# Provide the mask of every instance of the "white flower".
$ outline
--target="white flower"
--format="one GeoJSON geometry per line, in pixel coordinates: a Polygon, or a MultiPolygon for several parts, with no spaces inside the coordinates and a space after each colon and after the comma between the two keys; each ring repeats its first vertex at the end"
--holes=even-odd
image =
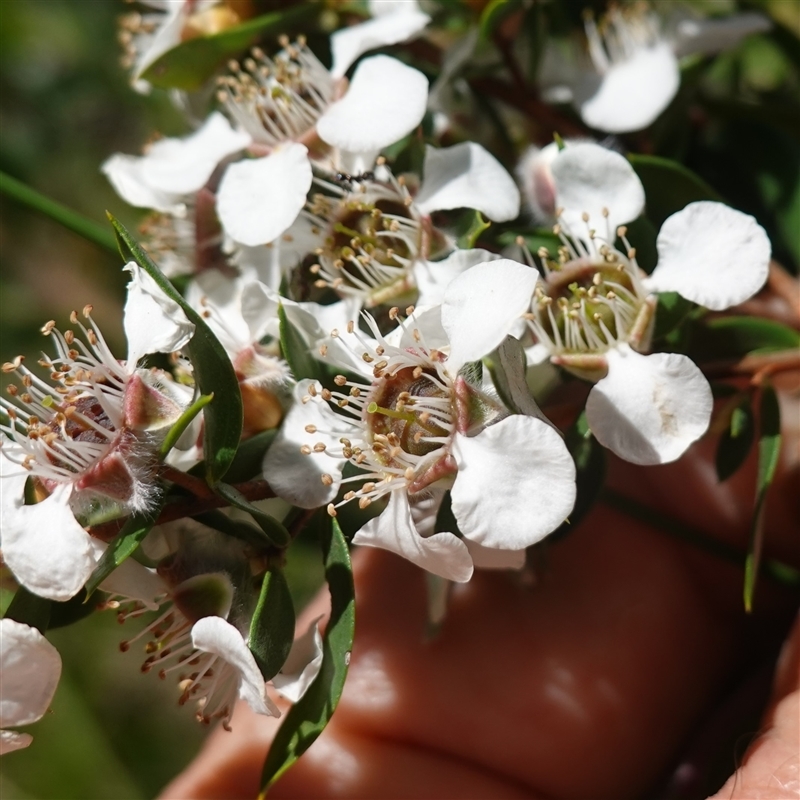
{"type": "Polygon", "coordinates": [[[361,61],[348,85],[328,72],[301,39],[270,59],[257,49],[230,77],[220,79],[219,98],[236,122],[252,136],[252,149],[265,155],[229,166],[219,187],[218,214],[227,233],[238,243],[253,246],[273,241],[292,224],[303,207],[313,179],[310,159],[320,160],[331,147],[337,150],[336,162],[349,170],[361,171],[371,166],[381,149],[401,139],[421,122],[425,112],[428,84],[424,74],[382,54],[361,61]]]}
{"type": "Polygon", "coordinates": [[[9,397],[0,400],[9,421],[0,426],[5,435],[0,454],[2,537],[3,558],[20,583],[38,595],[64,601],[78,592],[93,569],[98,549],[76,518],[106,504],[129,511],[146,509],[154,500],[152,474],[157,443],[190,401],[185,390],[160,372],[137,368],[137,359],[148,352],[170,352],[183,346],[194,331],[176,304],[163,295],[148,276],[131,263],[127,268],[133,273],[124,320],[129,343],[128,361],[117,361],[91,318],[90,305],[82,312],[90,327],[86,327],[73,311],[71,322],[81,330],[61,332],[49,321],[42,330],[55,341],[56,356],[38,362],[49,371],[49,383],[26,368],[21,357],[3,365],[3,372],[17,374],[20,384],[9,386],[9,397]],[[28,477],[35,478],[34,489],[45,497],[35,504],[25,505],[25,487],[28,477]]]}
{"type": "Polygon", "coordinates": [[[699,368],[685,355],[664,353],[648,354],[658,292],[672,291],[715,311],[746,301],[766,282],[771,247],[765,232],[753,218],[717,202],[694,202],[665,220],[657,239],[658,265],[649,277],[640,270],[622,222],[636,218],[643,208],[644,192],[637,177],[624,157],[592,144],[579,144],[563,150],[552,163],[557,205],[562,209],[556,230],[563,242],[558,262],[542,257],[544,280],[537,286],[529,319],[531,329],[550,360],[595,383],[585,407],[590,428],[601,443],[625,459],[642,465],[675,461],[708,427],[712,406],[711,389],[699,368]],[[616,249],[615,238],[620,237],[624,250],[616,249]]]}
{"type": "Polygon", "coordinates": [[[546,93],[555,101],[572,100],[584,122],[593,128],[611,133],[622,133],[643,129],[652,123],[671,102],[680,85],[679,57],[694,52],[714,52],[731,46],[750,33],[768,30],[771,23],[761,14],[744,14],[720,20],[683,19],[667,31],[660,16],[645,3],[624,8],[612,7],[598,24],[591,15],[585,21],[588,55],[588,63],[576,69],[569,59],[564,59],[556,43],[551,43],[546,52],[540,79],[548,88],[546,93]]]}
{"type": "Polygon", "coordinates": [[[448,284],[442,306],[410,318],[385,339],[370,316],[365,317],[375,338],[364,335],[350,322],[346,332],[333,332],[327,355],[348,369],[363,374],[361,382],[335,378],[340,391],[331,392],[307,381],[299,383],[300,402],[288,413],[281,435],[267,453],[263,472],[277,494],[300,506],[313,507],[333,500],[342,484],[367,481],[327,509],[335,515],[336,506],[355,499],[363,508],[388,494],[387,509],[360,529],[353,542],[389,549],[434,573],[451,580],[466,581],[472,575],[473,561],[466,540],[501,550],[519,550],[543,538],[563,521],[574,503],[574,465],[558,433],[541,420],[526,416],[508,416],[496,401],[467,382],[460,368],[494,350],[515,327],[519,313],[527,306],[526,293],[534,288],[537,272],[502,259],[473,267],[448,284]],[[464,540],[448,532],[421,534],[414,517],[414,504],[438,487],[451,488],[452,507],[464,540]],[[365,472],[353,478],[342,478],[342,468],[347,461],[365,472]]]}
{"type": "Polygon", "coordinates": [[[178,216],[186,216],[187,204],[193,202],[193,195],[206,185],[221,160],[244,149],[251,141],[247,134],[233,129],[227,119],[218,112],[213,112],[198,131],[185,138],[165,138],[154,142],[143,156],[113,155],[100,167],[119,195],[132,206],[149,208],[178,216]]]}
{"type": "Polygon", "coordinates": [[[26,747],[31,743],[32,737],[28,734],[5,729],[6,727],[27,725],[40,720],[50,705],[61,674],[61,658],[53,645],[36,629],[10,619],[1,619],[0,624],[0,729],[0,755],[26,747]]]}

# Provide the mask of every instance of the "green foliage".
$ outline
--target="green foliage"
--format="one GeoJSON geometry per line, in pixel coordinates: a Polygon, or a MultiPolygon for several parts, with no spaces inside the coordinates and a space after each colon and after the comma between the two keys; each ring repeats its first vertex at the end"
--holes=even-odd
{"type": "Polygon", "coordinates": [[[303,336],[292,323],[287,314],[283,305],[279,304],[278,311],[281,351],[284,358],[289,365],[296,380],[307,378],[312,379],[319,379],[324,373],[324,369],[311,354],[303,336]]]}
{"type": "Polygon", "coordinates": [[[464,249],[469,249],[475,247],[478,240],[483,233],[491,227],[491,222],[485,220],[479,211],[469,210],[463,212],[456,223],[456,235],[458,247],[464,249]]]}
{"type": "Polygon", "coordinates": [[[323,535],[323,555],[327,581],[331,597],[331,613],[323,639],[323,660],[319,674],[305,694],[287,714],[272,744],[264,765],[261,782],[263,798],[270,787],[313,743],[326,726],[337,706],[343,690],[353,643],[355,619],[355,602],[352,569],[347,544],[337,521],[333,519],[325,528],[323,535]]]}
{"type": "Polygon", "coordinates": [[[295,625],[295,612],[289,587],[282,569],[273,566],[264,576],[258,603],[249,628],[248,644],[266,682],[274,677],[285,663],[294,641],[295,625]]]}
{"type": "Polygon", "coordinates": [[[752,447],[755,433],[755,428],[752,409],[749,398],[744,397],[741,403],[734,408],[731,414],[730,424],[725,430],[720,438],[716,454],[715,463],[718,480],[722,483],[738,471],[747,457],[752,447]]]}
{"type": "Polygon", "coordinates": [[[44,634],[48,628],[50,623],[52,601],[38,596],[23,587],[19,587],[3,617],[25,624],[37,629],[44,634]]]}
{"type": "Polygon", "coordinates": [[[213,486],[214,491],[234,507],[249,513],[254,520],[261,529],[272,546],[280,548],[286,547],[291,540],[289,533],[280,522],[251,503],[234,487],[226,483],[220,482],[213,486]]]}
{"type": "Polygon", "coordinates": [[[774,321],[762,318],[742,316],[727,316],[708,320],[704,325],[711,336],[715,354],[719,356],[740,356],[756,352],[770,352],[800,348],[800,332],[774,321]]]}
{"type": "Polygon", "coordinates": [[[202,395],[183,412],[178,419],[170,429],[163,441],[159,449],[159,456],[163,460],[177,443],[181,436],[201,411],[210,403],[213,398],[213,394],[202,395]]]}

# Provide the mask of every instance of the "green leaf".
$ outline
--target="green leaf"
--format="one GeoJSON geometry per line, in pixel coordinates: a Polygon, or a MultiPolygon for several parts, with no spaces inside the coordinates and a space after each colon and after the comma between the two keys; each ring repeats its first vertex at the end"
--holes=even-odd
{"type": "Polygon", "coordinates": [[[266,549],[272,549],[274,545],[261,528],[243,521],[233,519],[219,509],[191,516],[193,519],[205,526],[211,528],[231,537],[236,538],[249,544],[258,552],[262,552],[266,549]]]}
{"type": "Polygon", "coordinates": [[[319,10],[312,4],[299,4],[292,8],[260,16],[217,34],[190,39],[167,51],[144,71],[142,77],[156,87],[163,89],[180,89],[186,91],[194,91],[200,88],[228,59],[245,51],[269,34],[283,34],[303,19],[317,14],[319,10]]]}
{"type": "Polygon", "coordinates": [[[353,643],[355,619],[355,602],[352,569],[346,541],[335,518],[323,533],[323,554],[327,580],[331,597],[331,614],[323,638],[323,660],[319,674],[306,693],[287,714],[273,742],[264,764],[261,783],[262,787],[260,798],[264,797],[268,788],[309,748],[326,726],[337,706],[344,687],[353,643]]]}
{"type": "Polygon", "coordinates": [[[450,491],[449,490],[444,493],[442,501],[437,512],[434,529],[434,533],[447,532],[460,536],[460,531],[452,509],[452,500],[450,491]]]}
{"type": "Polygon", "coordinates": [[[261,477],[263,460],[266,453],[277,435],[277,429],[270,429],[259,433],[243,441],[240,445],[235,458],[225,476],[227,483],[239,483],[250,480],[257,476],[261,477]]]}
{"type": "Polygon", "coordinates": [[[716,453],[716,469],[718,480],[722,482],[728,479],[742,466],[750,451],[754,440],[755,428],[752,410],[749,399],[745,397],[740,405],[733,409],[729,425],[720,438],[716,453]]]}
{"type": "Polygon", "coordinates": [[[295,623],[295,612],[287,581],[281,569],[272,567],[264,576],[258,603],[249,628],[249,647],[266,682],[277,674],[286,661],[294,641],[295,623]]]}
{"type": "Polygon", "coordinates": [[[679,327],[695,307],[694,303],[684,298],[676,292],[663,292],[658,295],[658,299],[653,334],[653,339],[658,340],[666,336],[679,327]]]}
{"type": "Polygon", "coordinates": [[[759,410],[759,423],[758,468],[756,497],[747,556],[745,562],[745,572],[743,593],[745,610],[748,614],[752,611],[754,595],[760,562],[764,531],[764,514],[767,492],[774,478],[778,463],[781,444],[780,421],[780,412],[776,392],[770,385],[763,385],[759,410]]]}
{"type": "Polygon", "coordinates": [[[758,317],[740,316],[728,316],[708,320],[705,325],[711,333],[715,347],[716,355],[740,356],[756,351],[767,352],[794,349],[800,347],[800,332],[774,321],[758,317]]]}
{"type": "Polygon", "coordinates": [[[41,597],[20,586],[17,590],[3,618],[13,620],[33,627],[43,634],[47,631],[50,623],[52,601],[41,597]]]}
{"type": "Polygon", "coordinates": [[[292,323],[287,315],[283,305],[279,304],[278,309],[280,340],[281,349],[283,356],[289,365],[296,380],[309,379],[318,379],[323,371],[321,366],[311,354],[303,337],[292,323]]]}
{"type": "Polygon", "coordinates": [[[212,485],[221,479],[234,459],[240,440],[243,422],[242,400],[234,368],[224,348],[203,319],[181,296],[121,223],[110,214],[109,218],[116,233],[121,254],[126,261],[133,260],[152,277],[164,294],[180,306],[189,320],[195,325],[195,332],[187,347],[192,362],[195,378],[202,395],[213,395],[214,399],[206,406],[204,414],[204,448],[207,482],[212,485]]]}
{"type": "Polygon", "coordinates": [[[159,449],[159,456],[161,460],[165,459],[182,435],[202,409],[210,403],[213,398],[213,394],[202,395],[190,406],[182,413],[178,419],[170,429],[163,441],[159,449]]]}
{"type": "Polygon", "coordinates": [[[68,626],[77,622],[93,613],[106,597],[104,593],[94,593],[90,599],[83,588],[79,593],[69,600],[64,602],[51,602],[49,630],[68,626]]]}
{"type": "MultiPolygon", "coordinates": [[[[626,225],[627,231],[627,238],[631,245],[636,251],[636,259],[639,266],[648,274],[652,272],[657,263],[658,257],[656,244],[657,238],[657,230],[650,218],[646,216],[641,216],[626,225]]],[[[624,245],[619,241],[618,246],[621,251],[625,252],[624,245]]]]}
{"type": "Polygon", "coordinates": [[[503,403],[513,412],[535,417],[547,421],[543,413],[530,392],[526,380],[527,365],[525,351],[520,341],[509,334],[495,352],[496,358],[487,359],[486,362],[494,385],[503,403]]]}
{"type": "Polygon", "coordinates": [[[517,244],[517,239],[521,236],[525,244],[535,257],[543,246],[548,252],[551,258],[556,258],[561,242],[559,238],[550,231],[544,228],[538,228],[532,231],[518,233],[513,231],[505,231],[498,236],[497,241],[499,245],[505,247],[517,244]]]}
{"type": "Polygon", "coordinates": [[[214,491],[232,505],[250,514],[274,547],[285,548],[291,541],[291,537],[288,531],[278,520],[262,511],[250,502],[234,487],[228,484],[220,482],[212,487],[214,491]]]}
{"type": "Polygon", "coordinates": [[[41,213],[82,237],[102,247],[116,252],[117,247],[113,236],[106,227],[59,203],[49,198],[21,182],[0,171],[0,192],[9,196],[29,207],[41,213]]]}
{"type": "Polygon", "coordinates": [[[550,535],[549,539],[560,538],[573,530],[592,508],[602,493],[606,474],[606,452],[589,430],[584,411],[572,427],[568,430],[565,440],[568,449],[573,458],[576,468],[576,500],[575,505],[567,520],[563,523],[550,535]]]}
{"type": "Polygon", "coordinates": [[[484,220],[479,211],[470,210],[465,212],[459,219],[455,226],[458,247],[462,249],[470,249],[474,247],[481,234],[491,226],[491,222],[484,220]]]}
{"type": "Polygon", "coordinates": [[[135,513],[130,516],[118,535],[108,546],[87,582],[85,586],[87,601],[98,587],[117,567],[137,550],[141,542],[153,527],[163,506],[163,497],[161,502],[154,508],[146,512],[135,513]]]}
{"type": "Polygon", "coordinates": [[[480,36],[485,39],[490,38],[501,23],[505,19],[512,13],[523,6],[522,0],[492,0],[486,6],[481,14],[479,21],[479,26],[480,36]]]}
{"type": "Polygon", "coordinates": [[[628,158],[644,186],[647,206],[647,216],[658,229],[667,217],[683,208],[689,203],[701,200],[712,200],[721,201],[720,196],[698,176],[680,163],[664,158],[650,155],[630,154],[628,158]]]}

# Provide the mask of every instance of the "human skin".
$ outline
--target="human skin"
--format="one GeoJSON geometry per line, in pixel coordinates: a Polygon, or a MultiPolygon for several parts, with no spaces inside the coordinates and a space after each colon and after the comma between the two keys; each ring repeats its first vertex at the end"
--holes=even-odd
{"type": "MultiPolygon", "coordinates": [[[[415,567],[379,550],[361,549],[354,559],[357,605],[357,631],[348,680],[340,706],[323,735],[270,792],[270,797],[567,798],[634,798],[648,795],[674,765],[689,736],[752,663],[752,651],[763,651],[786,628],[797,605],[797,593],[760,581],[754,615],[748,620],[741,609],[741,570],[601,503],[568,537],[552,544],[532,586],[513,573],[478,572],[469,584],[456,587],[441,634],[427,642],[423,635],[426,617],[424,575],[415,567]]],[[[754,459],[728,483],[718,487],[711,464],[714,443],[700,443],[678,464],[646,469],[612,463],[612,486],[744,551],[754,487],[754,459]]],[[[774,692],[761,732],[737,771],[715,797],[740,800],[800,797],[798,657],[800,653],[800,625],[795,624],[777,671],[774,692]]],[[[194,763],[164,790],[162,798],[255,798],[265,751],[279,723],[238,707],[231,733],[215,731],[194,763]]],[[[797,456],[787,456],[773,493],[767,528],[767,553],[797,564],[796,510],[797,456]]],[[[310,618],[326,605],[321,597],[305,614],[310,618]]]]}

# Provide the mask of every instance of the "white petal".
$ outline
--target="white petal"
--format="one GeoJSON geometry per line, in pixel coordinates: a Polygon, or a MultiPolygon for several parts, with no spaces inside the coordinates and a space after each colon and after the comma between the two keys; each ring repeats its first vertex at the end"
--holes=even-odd
{"type": "Polygon", "coordinates": [[[407,493],[401,490],[391,492],[387,508],[377,517],[372,519],[357,532],[352,541],[358,545],[379,547],[395,553],[436,575],[457,582],[469,581],[473,571],[472,561],[464,543],[452,533],[443,532],[422,538],[414,525],[407,493]]]}
{"type": "MultiPolygon", "coordinates": [[[[180,42],[187,9],[187,4],[183,2],[170,2],[165,5],[163,9],[167,13],[161,21],[155,34],[149,42],[147,47],[137,60],[136,68],[132,77],[137,78],[162,55],[180,42]]],[[[137,81],[137,83],[143,83],[149,87],[148,83],[144,81],[137,81]]]]}
{"type": "Polygon", "coordinates": [[[302,508],[314,508],[327,504],[337,495],[341,479],[341,470],[345,462],[324,452],[312,452],[307,455],[301,452],[301,446],[322,442],[340,451],[339,437],[352,432],[353,424],[342,416],[336,414],[320,396],[312,397],[308,395],[309,385],[317,382],[303,379],[297,385],[294,392],[295,402],[285,419],[278,437],[266,453],[263,465],[263,476],[279,497],[302,508]],[[329,487],[322,483],[323,474],[330,475],[333,481],[329,487]],[[307,433],[306,428],[310,424],[317,428],[317,433],[307,433]],[[309,400],[303,404],[302,399],[307,396],[309,400]]]}
{"type": "Polygon", "coordinates": [[[160,607],[155,598],[163,597],[168,591],[166,584],[154,569],[150,569],[137,562],[134,558],[127,558],[98,586],[101,590],[126,599],[141,602],[147,609],[156,610],[160,607]]]}
{"type": "Polygon", "coordinates": [[[55,647],[36,629],[10,619],[1,619],[0,627],[0,726],[25,725],[39,720],[49,708],[61,674],[61,659],[55,647]]]}
{"type": "Polygon", "coordinates": [[[485,569],[506,569],[519,570],[524,567],[526,560],[526,549],[512,550],[486,547],[466,537],[464,541],[472,558],[475,567],[485,569]]]}
{"type": "Polygon", "coordinates": [[[568,234],[586,240],[590,228],[597,230],[599,235],[614,242],[616,227],[635,219],[644,211],[645,195],[641,181],[626,158],[599,145],[587,142],[574,144],[561,151],[552,163],[551,168],[556,190],[556,206],[563,209],[561,220],[568,234]],[[589,215],[588,227],[582,218],[583,212],[589,215]],[[603,210],[608,209],[608,219],[604,218],[603,210]]]}
{"type": "Polygon", "coordinates": [[[442,304],[446,288],[452,280],[470,268],[481,263],[497,260],[502,256],[480,249],[476,248],[468,250],[456,250],[441,261],[433,262],[421,260],[416,261],[414,265],[414,277],[419,293],[419,297],[415,306],[421,308],[442,304]]]}
{"type": "Polygon", "coordinates": [[[236,628],[220,617],[210,616],[201,619],[193,625],[191,634],[193,646],[198,649],[218,656],[237,671],[239,680],[238,694],[256,713],[271,716],[280,716],[280,712],[267,695],[265,682],[253,656],[236,628]]]}
{"type": "Polygon", "coordinates": [[[623,345],[606,353],[609,374],[592,388],[586,406],[587,420],[593,433],[600,443],[627,461],[643,465],[667,463],[678,459],[690,445],[704,434],[708,427],[713,404],[711,390],[701,371],[688,357],[679,354],[661,353],[644,356],[623,345]]]}
{"type": "Polygon", "coordinates": [[[322,638],[319,629],[320,617],[311,622],[305,634],[295,640],[285,663],[280,672],[272,678],[272,684],[281,696],[294,703],[301,699],[316,678],[321,667],[323,656],[322,638]]]}
{"type": "Polygon", "coordinates": [[[722,18],[696,19],[684,19],[677,23],[673,48],[679,58],[696,53],[707,55],[717,53],[732,48],[743,38],[751,34],[767,32],[771,29],[772,24],[768,17],[756,12],[750,12],[722,18]]]}
{"type": "Polygon", "coordinates": [[[331,73],[334,78],[341,78],[360,55],[370,50],[404,41],[425,28],[430,20],[429,16],[413,7],[416,3],[389,4],[384,2],[374,4],[378,9],[391,4],[396,6],[376,15],[374,19],[336,31],[331,35],[330,40],[333,62],[331,73]]]}
{"type": "Polygon", "coordinates": [[[419,125],[424,115],[427,99],[428,79],[420,72],[390,57],[381,55],[364,59],[357,67],[348,90],[343,98],[330,106],[317,123],[317,132],[324,141],[343,150],[359,153],[379,150],[399,140],[419,125]]]}
{"type": "Polygon", "coordinates": [[[540,420],[528,416],[513,415],[486,429],[473,438],[456,434],[453,452],[459,468],[451,494],[453,512],[464,536],[484,546],[510,550],[520,550],[543,539],[565,520],[573,508],[575,499],[575,465],[559,433],[540,420]]]}
{"type": "Polygon", "coordinates": [[[55,488],[52,494],[36,505],[23,505],[23,494],[9,496],[3,492],[0,526],[2,530],[2,548],[4,560],[20,584],[32,592],[48,599],[63,601],[70,599],[82,588],[95,566],[95,559],[90,537],[76,520],[69,506],[72,485],[64,484],[55,488]]]}
{"type": "Polygon", "coordinates": [[[32,741],[32,737],[30,734],[4,730],[0,730],[0,755],[28,747],[32,741]]]}
{"type": "Polygon", "coordinates": [[[649,291],[676,291],[687,299],[713,310],[722,310],[743,302],[756,293],[766,282],[771,254],[771,246],[766,233],[754,218],[720,203],[709,201],[693,202],[666,220],[658,234],[657,247],[659,255],[658,266],[644,284],[649,291]]]}
{"type": "Polygon", "coordinates": [[[473,267],[452,281],[447,288],[442,306],[442,324],[450,339],[451,349],[447,368],[453,375],[464,363],[482,358],[499,345],[512,330],[519,319],[529,309],[532,294],[539,276],[538,271],[506,258],[473,267]]]}
{"type": "Polygon", "coordinates": [[[612,65],[602,77],[598,87],[577,86],[575,92],[581,116],[589,126],[610,133],[621,133],[640,130],[651,124],[669,104],[677,92],[680,84],[680,74],[677,60],[669,44],[662,42],[654,46],[641,48],[629,59],[612,65]]]}
{"type": "Polygon", "coordinates": [[[428,214],[434,211],[462,208],[470,208],[480,211],[490,219],[499,222],[515,219],[519,215],[520,201],[519,191],[513,179],[501,164],[482,146],[473,142],[464,142],[448,148],[434,148],[427,145],[423,171],[424,179],[416,200],[416,205],[422,213],[428,214]]]}
{"type": "Polygon", "coordinates": [[[141,208],[148,208],[167,213],[179,215],[185,213],[185,207],[182,196],[177,194],[158,190],[144,182],[141,165],[141,158],[122,154],[115,154],[103,163],[101,170],[109,180],[117,194],[130,205],[141,208]]]}
{"type": "Polygon", "coordinates": [[[134,368],[138,359],[146,354],[163,352],[170,353],[182,349],[193,335],[195,328],[177,303],[165,295],[152,278],[134,262],[130,262],[122,268],[131,273],[132,278],[127,287],[128,292],[125,306],[123,323],[128,343],[128,361],[130,368],[134,368]]]}
{"type": "Polygon", "coordinates": [[[228,167],[220,184],[217,199],[217,211],[225,232],[236,241],[249,246],[255,246],[273,241],[292,225],[303,207],[312,181],[312,172],[306,146],[292,142],[283,145],[264,158],[243,160],[228,167]]]}
{"type": "Polygon", "coordinates": [[[145,183],[157,190],[185,195],[196,192],[206,184],[217,165],[223,158],[245,148],[251,140],[248,134],[234,130],[226,118],[218,112],[214,112],[194,134],[183,139],[167,138],[156,141],[142,160],[142,175],[145,183]]]}

